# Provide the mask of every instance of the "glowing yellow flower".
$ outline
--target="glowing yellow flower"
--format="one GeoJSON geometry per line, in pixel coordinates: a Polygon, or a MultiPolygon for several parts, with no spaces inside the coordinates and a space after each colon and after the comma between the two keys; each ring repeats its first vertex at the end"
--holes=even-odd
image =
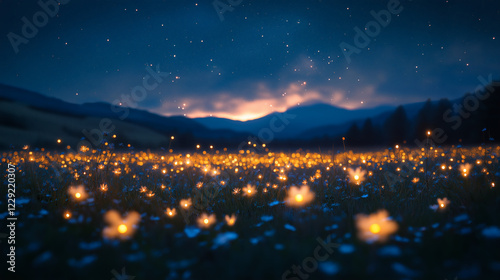
{"type": "Polygon", "coordinates": [[[199,189],[203,187],[203,183],[202,182],[198,182],[196,185],[196,189],[197,188],[199,189]]]}
{"type": "Polygon", "coordinates": [[[383,242],[387,240],[390,235],[397,231],[398,227],[397,223],[394,221],[389,219],[388,212],[385,210],[381,210],[376,213],[369,215],[360,214],[356,215],[356,224],[358,231],[358,237],[363,240],[369,243],[375,241],[383,242]]]}
{"type": "Polygon", "coordinates": [[[236,188],[234,189],[233,190],[233,194],[235,194],[235,195],[239,193],[241,190],[242,189],[236,188]]]}
{"type": "Polygon", "coordinates": [[[247,187],[245,187],[242,189],[244,194],[248,196],[251,196],[255,194],[256,192],[256,188],[253,186],[249,184],[248,183],[247,187]]]}
{"type": "Polygon", "coordinates": [[[437,199],[439,208],[443,209],[446,208],[447,205],[451,203],[450,202],[446,197],[442,199],[439,198],[437,199]]]}
{"type": "Polygon", "coordinates": [[[180,201],[180,205],[181,207],[186,209],[190,207],[192,205],[192,201],[191,198],[187,198],[189,199],[183,199],[180,201]]]}
{"type": "Polygon", "coordinates": [[[314,198],[314,193],[310,191],[309,187],[306,185],[304,185],[299,188],[295,186],[290,187],[286,201],[290,206],[301,206],[307,204],[313,200],[314,198]]]}
{"type": "Polygon", "coordinates": [[[459,170],[463,175],[465,178],[469,173],[469,172],[472,167],[472,165],[468,163],[460,165],[459,170]]]}
{"type": "Polygon", "coordinates": [[[141,186],[140,191],[142,193],[144,193],[148,191],[147,187],[143,186],[141,186]]]}
{"type": "Polygon", "coordinates": [[[176,214],[176,210],[175,208],[169,209],[171,208],[167,208],[165,212],[166,215],[170,217],[174,217],[176,214]]]}
{"type": "Polygon", "coordinates": [[[140,215],[136,212],[131,212],[124,218],[115,210],[110,210],[105,214],[104,219],[109,225],[108,227],[104,228],[103,233],[104,238],[110,239],[117,238],[124,240],[130,238],[134,233],[136,229],[136,225],[140,220],[140,215]]]}
{"type": "Polygon", "coordinates": [[[366,171],[362,170],[359,167],[354,170],[350,168],[348,169],[350,181],[358,185],[364,180],[364,176],[366,173],[366,171]]]}
{"type": "Polygon", "coordinates": [[[80,148],[80,151],[84,153],[90,150],[87,146],[82,145],[80,148]]]}
{"type": "Polygon", "coordinates": [[[76,201],[81,201],[85,200],[88,196],[88,195],[83,185],[78,185],[80,186],[71,186],[69,187],[68,192],[72,198],[76,201]]]}
{"type": "Polygon", "coordinates": [[[204,228],[209,228],[212,224],[216,222],[216,218],[214,214],[210,215],[205,214],[207,213],[202,213],[198,219],[197,220],[198,226],[204,228]]]}
{"type": "Polygon", "coordinates": [[[234,214],[230,215],[232,216],[226,215],[225,218],[226,222],[228,226],[233,226],[235,224],[236,220],[236,215],[234,214]]]}
{"type": "Polygon", "coordinates": [[[101,184],[100,187],[101,191],[105,192],[108,191],[108,185],[106,184],[101,184]]]}

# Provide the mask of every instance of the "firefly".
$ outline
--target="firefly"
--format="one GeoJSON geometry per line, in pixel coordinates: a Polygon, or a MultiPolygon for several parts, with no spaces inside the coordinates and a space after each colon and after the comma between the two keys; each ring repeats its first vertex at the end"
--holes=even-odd
{"type": "Polygon", "coordinates": [[[70,219],[72,215],[71,212],[67,211],[64,213],[64,218],[66,219],[70,219]]]}

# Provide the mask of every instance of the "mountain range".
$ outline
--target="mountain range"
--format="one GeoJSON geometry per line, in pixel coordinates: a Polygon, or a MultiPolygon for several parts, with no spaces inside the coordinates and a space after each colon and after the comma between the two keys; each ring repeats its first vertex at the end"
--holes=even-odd
{"type": "MultiPolygon", "coordinates": [[[[293,107],[284,112],[290,122],[279,131],[274,133],[275,138],[279,139],[300,138],[311,138],[325,135],[337,135],[345,131],[354,123],[360,124],[367,118],[373,118],[375,124],[382,124],[397,106],[384,105],[366,109],[360,109],[350,110],[322,103],[308,105],[293,107]]],[[[206,127],[212,129],[227,129],[239,132],[245,132],[256,135],[264,128],[269,128],[273,119],[280,119],[279,115],[284,113],[275,112],[257,119],[246,121],[239,121],[215,117],[197,118],[193,119],[206,127]]],[[[424,102],[420,102],[403,105],[407,113],[409,118],[413,118],[417,113],[419,109],[423,106],[424,102]]],[[[277,126],[281,126],[281,122],[277,121],[277,126]]]]}
{"type": "MultiPolygon", "coordinates": [[[[328,135],[332,136],[344,133],[354,122],[359,124],[367,118],[372,118],[374,124],[381,124],[394,110],[395,106],[382,106],[366,109],[349,110],[326,104],[315,104],[293,107],[282,113],[276,112],[254,120],[241,121],[212,117],[191,119],[183,116],[164,117],[144,110],[129,108],[127,117],[120,119],[120,115],[112,110],[112,105],[104,102],[77,104],[71,103],[30,91],[6,85],[0,85],[0,131],[3,136],[0,142],[0,146],[6,147],[13,144],[20,145],[52,145],[56,139],[65,138],[67,143],[74,143],[83,137],[98,138],[97,133],[100,129],[100,124],[103,118],[109,119],[115,128],[115,133],[120,135],[122,141],[131,142],[138,146],[160,147],[170,145],[170,136],[174,134],[185,147],[192,147],[197,143],[217,143],[223,145],[244,141],[251,135],[258,136],[265,128],[274,129],[274,139],[306,139],[328,135]]],[[[403,105],[410,119],[414,117],[423,105],[423,102],[403,105]]]]}

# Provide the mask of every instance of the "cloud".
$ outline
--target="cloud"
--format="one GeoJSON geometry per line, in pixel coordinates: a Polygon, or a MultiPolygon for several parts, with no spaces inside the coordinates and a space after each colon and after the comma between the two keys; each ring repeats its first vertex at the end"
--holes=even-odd
{"type": "Polygon", "coordinates": [[[179,103],[163,103],[161,107],[154,109],[155,112],[164,115],[175,115],[184,114],[192,118],[214,116],[218,117],[244,121],[261,117],[273,112],[283,112],[292,107],[300,104],[309,103],[313,103],[328,102],[328,97],[317,91],[305,91],[305,85],[290,84],[289,86],[283,89],[273,90],[261,83],[251,97],[237,96],[226,91],[204,95],[197,97],[186,97],[179,100],[179,103]]]}
{"type": "Polygon", "coordinates": [[[324,103],[343,108],[352,109],[373,107],[393,102],[394,98],[389,95],[378,93],[375,85],[368,85],[352,91],[347,91],[343,89],[334,89],[326,86],[313,88],[308,88],[307,84],[301,83],[290,83],[286,86],[271,89],[266,83],[256,83],[253,88],[249,85],[241,84],[239,90],[212,92],[208,92],[203,95],[186,95],[175,102],[171,101],[162,103],[159,107],[150,110],[156,113],[167,116],[182,115],[192,118],[206,117],[210,116],[243,121],[259,118],[274,112],[283,112],[293,107],[303,105],[318,103],[324,103]]]}

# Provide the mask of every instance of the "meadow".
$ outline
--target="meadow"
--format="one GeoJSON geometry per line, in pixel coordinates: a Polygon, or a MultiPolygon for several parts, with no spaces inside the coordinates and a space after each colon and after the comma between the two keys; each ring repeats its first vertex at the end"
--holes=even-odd
{"type": "MultiPolygon", "coordinates": [[[[495,184],[500,178],[499,162],[500,146],[462,146],[417,148],[398,146],[374,151],[284,152],[233,152],[200,147],[188,153],[169,150],[149,151],[104,148],[75,152],[22,149],[2,152],[3,190],[8,186],[8,164],[15,166],[16,274],[2,267],[2,279],[361,279],[498,279],[500,271],[500,193],[495,184]]],[[[0,202],[2,224],[9,216],[6,196],[0,202]]],[[[1,238],[2,261],[9,252],[6,238],[1,238]]],[[[3,237],[10,235],[2,225],[3,237]]]]}

